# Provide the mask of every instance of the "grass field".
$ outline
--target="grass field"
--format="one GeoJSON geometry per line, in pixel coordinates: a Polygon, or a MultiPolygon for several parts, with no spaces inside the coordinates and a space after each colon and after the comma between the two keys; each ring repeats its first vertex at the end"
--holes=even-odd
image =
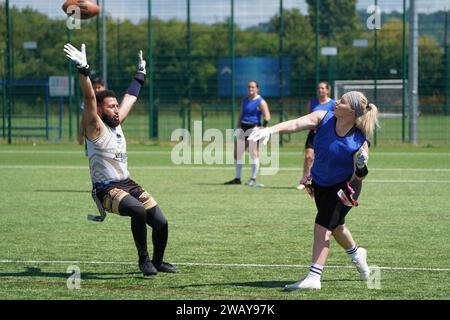
{"type": "MultiPolygon", "coordinates": [[[[370,289],[361,281],[343,250],[332,240],[330,255],[322,279],[322,290],[315,292],[286,292],[282,289],[285,284],[296,281],[306,272],[310,259],[315,205],[305,193],[294,189],[300,174],[301,148],[281,148],[280,172],[273,176],[261,176],[259,180],[266,188],[254,189],[243,186],[222,186],[223,182],[233,177],[233,166],[173,166],[170,159],[170,147],[129,145],[129,166],[132,177],[151,192],[168,218],[170,231],[165,260],[175,264],[182,272],[178,274],[162,274],[144,279],[137,268],[135,248],[131,236],[129,219],[110,214],[103,223],[88,222],[85,215],[97,212],[91,197],[87,162],[81,147],[65,144],[0,145],[1,200],[0,213],[0,299],[291,299],[450,299],[450,208],[448,203],[450,186],[450,148],[377,147],[372,149],[369,176],[364,184],[359,207],[350,212],[346,222],[359,245],[367,248],[369,264],[381,267],[381,289],[370,289]],[[67,267],[77,265],[81,272],[81,289],[67,289],[67,267]]],[[[249,166],[243,169],[243,179],[248,179],[249,166]]]]}

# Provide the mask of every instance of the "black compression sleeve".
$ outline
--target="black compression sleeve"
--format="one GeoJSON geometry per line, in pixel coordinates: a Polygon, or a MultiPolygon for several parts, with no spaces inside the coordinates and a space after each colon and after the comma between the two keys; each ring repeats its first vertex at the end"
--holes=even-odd
{"type": "Polygon", "coordinates": [[[365,177],[368,173],[368,169],[366,165],[363,166],[365,167],[360,168],[356,167],[355,174],[356,176],[360,178],[365,177]]]}

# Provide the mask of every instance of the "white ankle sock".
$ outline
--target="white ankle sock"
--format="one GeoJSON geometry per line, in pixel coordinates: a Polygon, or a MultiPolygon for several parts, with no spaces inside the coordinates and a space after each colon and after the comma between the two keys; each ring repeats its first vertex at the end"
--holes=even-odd
{"type": "Polygon", "coordinates": [[[241,179],[242,165],[242,160],[236,160],[235,165],[235,176],[237,179],[241,179]]]}
{"type": "Polygon", "coordinates": [[[351,256],[352,260],[355,257],[358,250],[358,248],[356,244],[354,244],[351,248],[346,250],[346,253],[351,256]]]}
{"type": "Polygon", "coordinates": [[[252,179],[256,179],[257,174],[259,170],[260,164],[259,159],[252,159],[251,168],[251,177],[252,179]]]}
{"type": "Polygon", "coordinates": [[[323,266],[319,264],[315,263],[313,264],[311,264],[307,277],[311,277],[312,278],[317,279],[320,281],[322,270],[323,272],[323,266]]]}

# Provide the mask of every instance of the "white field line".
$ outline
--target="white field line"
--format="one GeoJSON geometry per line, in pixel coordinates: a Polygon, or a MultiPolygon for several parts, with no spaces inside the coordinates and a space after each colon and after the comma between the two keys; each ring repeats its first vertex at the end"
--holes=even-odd
{"type": "MultiPolygon", "coordinates": [[[[68,151],[62,150],[0,150],[0,154],[60,154],[65,155],[63,154],[74,155],[72,154],[84,155],[84,150],[77,151],[75,150],[66,150],[68,151]]],[[[136,154],[153,155],[151,154],[158,155],[165,155],[165,154],[169,155],[172,153],[169,151],[128,151],[128,154],[136,154]]]]}
{"type": "MultiPolygon", "coordinates": [[[[137,170],[206,170],[234,170],[234,165],[173,165],[171,166],[131,166],[130,171],[137,170]]],[[[84,165],[0,165],[0,169],[37,169],[60,170],[89,170],[88,164],[84,165]]],[[[389,168],[371,167],[370,170],[373,171],[406,172],[450,172],[450,168],[389,168]]],[[[280,171],[300,171],[300,168],[290,167],[285,168],[279,168],[280,171]]]]}
{"type": "MultiPolygon", "coordinates": [[[[72,261],[50,260],[0,260],[0,264],[59,264],[74,265],[78,264],[109,265],[135,265],[135,262],[103,261],[72,261]]],[[[309,265],[272,264],[249,264],[227,263],[207,263],[185,262],[174,262],[173,265],[186,266],[201,266],[224,267],[237,267],[246,268],[250,267],[271,268],[309,268],[309,265]]],[[[378,268],[386,270],[422,271],[445,272],[450,272],[450,268],[414,267],[383,266],[382,266],[377,266],[378,268]]],[[[336,269],[354,268],[353,266],[335,265],[337,266],[325,266],[328,268],[338,268],[336,269]]]]}
{"type": "MultiPolygon", "coordinates": [[[[0,150],[0,154],[74,154],[83,155],[84,151],[80,149],[79,151],[75,150],[16,150],[0,150]]],[[[450,156],[450,152],[382,152],[372,151],[370,156],[409,156],[450,156]]],[[[128,151],[129,154],[156,155],[171,155],[171,151],[134,151],[130,150],[132,151],[128,151]]],[[[285,152],[281,151],[279,154],[282,156],[300,156],[304,153],[300,147],[298,152],[287,151],[285,152]]],[[[276,153],[272,154],[275,155],[276,153]]]]}

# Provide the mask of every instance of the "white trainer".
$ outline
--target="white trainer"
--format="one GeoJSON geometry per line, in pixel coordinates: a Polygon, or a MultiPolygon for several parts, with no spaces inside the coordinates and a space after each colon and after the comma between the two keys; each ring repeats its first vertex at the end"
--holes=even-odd
{"type": "Polygon", "coordinates": [[[291,284],[285,285],[284,289],[288,291],[296,290],[300,289],[301,290],[320,290],[321,288],[321,284],[320,280],[312,277],[306,277],[302,279],[301,278],[298,282],[291,284]]]}
{"type": "Polygon", "coordinates": [[[256,180],[251,178],[250,178],[247,183],[248,186],[250,187],[254,187],[258,184],[256,184],[256,180]]]}
{"type": "Polygon", "coordinates": [[[370,269],[367,263],[367,254],[366,249],[362,248],[358,248],[354,258],[353,257],[352,262],[356,267],[357,269],[360,274],[360,279],[365,281],[369,279],[370,273],[370,269]]]}

